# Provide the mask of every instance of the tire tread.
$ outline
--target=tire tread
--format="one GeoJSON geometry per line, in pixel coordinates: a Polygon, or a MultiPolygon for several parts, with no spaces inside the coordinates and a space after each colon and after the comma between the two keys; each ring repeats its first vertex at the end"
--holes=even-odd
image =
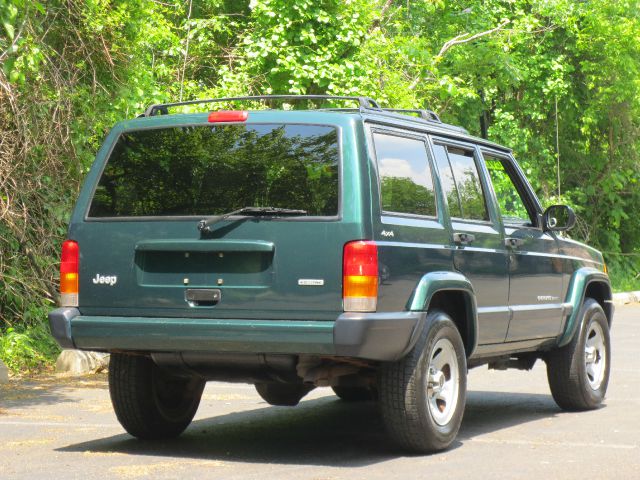
{"type": "MultiPolygon", "coordinates": [[[[465,351],[458,332],[453,322],[449,320],[438,320],[426,326],[422,331],[414,349],[405,357],[399,361],[383,365],[379,372],[378,384],[379,398],[382,413],[383,421],[392,440],[403,449],[412,452],[435,452],[447,448],[457,433],[462,417],[461,413],[451,439],[447,440],[426,433],[429,426],[425,424],[419,413],[421,406],[416,403],[420,401],[420,396],[416,390],[419,384],[418,375],[423,348],[427,344],[429,335],[432,329],[450,328],[456,333],[459,350],[465,351]]],[[[462,396],[462,409],[464,409],[464,399],[466,392],[466,381],[461,380],[459,395],[462,396]]],[[[466,363],[462,367],[466,373],[466,363]]],[[[438,315],[436,311],[434,318],[438,315]]]]}
{"type": "MultiPolygon", "coordinates": [[[[581,411],[590,410],[598,407],[602,400],[608,379],[608,372],[605,380],[602,394],[600,398],[588,394],[581,372],[583,359],[581,350],[589,320],[584,318],[588,315],[601,315],[601,318],[605,319],[604,323],[608,327],[604,313],[599,303],[591,298],[586,298],[580,311],[580,326],[570,343],[549,353],[546,358],[547,370],[547,376],[552,396],[559,407],[568,411],[581,411]]],[[[610,365],[610,343],[607,347],[609,357],[607,359],[607,369],[610,365]]]]}
{"type": "Polygon", "coordinates": [[[109,376],[109,388],[111,400],[118,420],[128,433],[140,439],[151,440],[174,438],[182,433],[190,423],[198,407],[204,382],[194,392],[194,396],[188,408],[180,419],[176,420],[165,418],[160,412],[154,400],[153,381],[153,369],[158,368],[151,359],[143,356],[120,354],[112,354],[110,359],[109,376]]]}

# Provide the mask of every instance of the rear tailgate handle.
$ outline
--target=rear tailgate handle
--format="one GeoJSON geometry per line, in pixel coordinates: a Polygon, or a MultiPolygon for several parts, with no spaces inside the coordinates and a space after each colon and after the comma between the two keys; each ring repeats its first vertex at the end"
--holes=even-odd
{"type": "Polygon", "coordinates": [[[226,240],[228,239],[212,240],[174,239],[175,240],[156,239],[152,240],[143,240],[138,242],[135,247],[135,251],[154,252],[259,252],[270,253],[274,251],[274,243],[265,241],[240,239],[236,240],[226,240]]]}
{"type": "Polygon", "coordinates": [[[523,240],[519,238],[506,238],[504,241],[506,247],[509,248],[516,248],[520,247],[524,244],[524,240],[523,240]]]}
{"type": "Polygon", "coordinates": [[[475,235],[468,233],[454,233],[453,236],[453,242],[459,245],[466,245],[471,243],[475,241],[475,235]]]}
{"type": "Polygon", "coordinates": [[[185,299],[191,307],[208,307],[216,305],[221,299],[221,289],[187,289],[185,292],[185,299]]]}

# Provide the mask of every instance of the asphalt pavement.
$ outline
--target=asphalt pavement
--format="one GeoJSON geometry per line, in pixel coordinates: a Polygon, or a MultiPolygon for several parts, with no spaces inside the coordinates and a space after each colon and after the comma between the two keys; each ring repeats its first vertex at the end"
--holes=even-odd
{"type": "Polygon", "coordinates": [[[104,374],[85,377],[46,377],[0,385],[0,479],[175,479],[294,479],[298,480],[450,478],[567,479],[640,479],[640,306],[617,306],[612,333],[613,352],[611,381],[604,407],[594,411],[578,413],[561,412],[549,394],[544,363],[538,362],[532,371],[489,371],[484,366],[470,371],[467,407],[459,437],[449,450],[435,455],[408,456],[396,450],[386,438],[374,403],[350,404],[338,400],[329,389],[316,389],[296,408],[268,406],[249,385],[214,383],[207,384],[199,411],[189,429],[179,439],[158,443],[139,442],[123,432],[113,413],[104,374]]]}

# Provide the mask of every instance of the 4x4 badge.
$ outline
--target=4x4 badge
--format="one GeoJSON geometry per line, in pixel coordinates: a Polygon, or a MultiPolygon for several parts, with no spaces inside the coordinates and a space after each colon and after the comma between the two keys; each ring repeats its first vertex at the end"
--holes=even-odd
{"type": "Polygon", "coordinates": [[[382,236],[385,237],[394,237],[394,233],[393,231],[389,231],[383,230],[381,233],[382,236]]]}

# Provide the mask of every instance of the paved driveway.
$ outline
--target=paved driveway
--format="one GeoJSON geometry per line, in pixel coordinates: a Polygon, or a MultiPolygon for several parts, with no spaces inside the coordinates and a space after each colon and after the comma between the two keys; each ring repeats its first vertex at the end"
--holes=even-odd
{"type": "Polygon", "coordinates": [[[317,389],[296,408],[272,407],[262,401],[250,386],[215,383],[208,384],[197,417],[184,435],[175,440],[159,443],[139,442],[124,434],[111,409],[105,375],[77,378],[46,378],[0,386],[0,478],[46,478],[127,479],[145,478],[294,479],[324,480],[335,479],[443,478],[576,479],[595,478],[640,479],[640,307],[618,307],[613,328],[613,370],[606,406],[594,412],[564,413],[556,407],[548,391],[544,366],[540,361],[531,372],[490,371],[483,367],[470,371],[468,404],[458,440],[449,451],[431,456],[406,456],[394,450],[385,437],[374,404],[347,404],[334,397],[329,389],[317,389]]]}

